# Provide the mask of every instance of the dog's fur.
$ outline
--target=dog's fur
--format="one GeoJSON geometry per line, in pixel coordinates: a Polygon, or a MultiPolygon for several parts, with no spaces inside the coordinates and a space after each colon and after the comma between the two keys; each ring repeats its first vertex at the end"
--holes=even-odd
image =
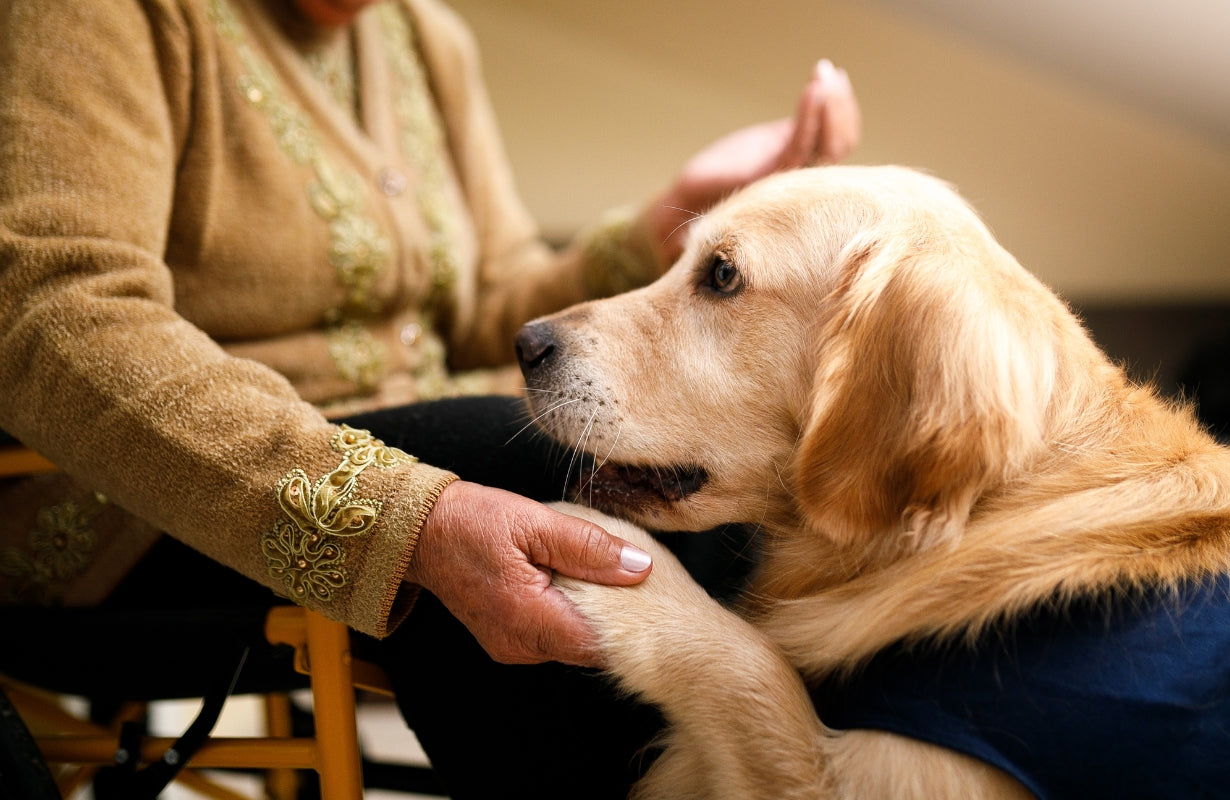
{"type": "Polygon", "coordinates": [[[621,685],[662,708],[671,725],[665,752],[638,787],[638,796],[657,798],[1028,797],[1018,782],[981,762],[935,746],[876,731],[835,732],[815,716],[804,682],[856,667],[891,642],[972,636],[1034,607],[1130,586],[1162,586],[1230,571],[1230,452],[1218,446],[1185,410],[1132,383],[1098,350],[1069,309],[1000,247],[964,201],[938,180],[901,168],[830,167],[782,174],[755,184],[696,221],[684,256],[661,280],[639,291],[573,308],[525,327],[518,341],[535,419],[553,438],[591,453],[597,465],[583,490],[597,505],[655,530],[704,530],[725,522],[751,522],[764,530],[764,561],[739,616],[711,601],[670,555],[638,528],[595,515],[614,532],[652,550],[656,566],[644,584],[630,589],[557,581],[591,621],[621,685]],[[658,492],[627,484],[616,463],[685,476],[684,486],[658,492]]]}

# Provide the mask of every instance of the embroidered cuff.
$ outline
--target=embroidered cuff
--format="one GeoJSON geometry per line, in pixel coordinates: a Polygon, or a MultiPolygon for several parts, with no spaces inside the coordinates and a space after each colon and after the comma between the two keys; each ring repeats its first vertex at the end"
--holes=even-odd
{"type": "Polygon", "coordinates": [[[662,272],[647,230],[634,208],[624,207],[606,213],[595,226],[584,232],[581,237],[584,260],[584,283],[587,296],[591,299],[615,295],[644,285],[657,278],[662,272]]]}
{"type": "Polygon", "coordinates": [[[330,447],[342,457],[336,468],[312,482],[303,470],[295,469],[282,478],[274,493],[283,514],[261,538],[260,543],[270,574],[290,598],[299,603],[331,603],[335,591],[349,584],[351,577],[346,566],[348,551],[347,539],[364,536],[371,532],[383,508],[381,501],[359,497],[356,490],[359,476],[370,467],[380,469],[402,464],[415,464],[417,459],[396,448],[387,447],[368,432],[341,425],[330,442],[330,447]]]}
{"type": "Polygon", "coordinates": [[[317,609],[355,629],[379,638],[387,635],[407,613],[414,594],[405,592],[402,582],[426,517],[443,487],[457,478],[454,474],[418,462],[416,458],[373,437],[369,432],[340,424],[329,443],[338,458],[337,466],[314,479],[301,469],[290,470],[278,483],[274,491],[280,515],[259,542],[271,583],[296,603],[317,609]]]}

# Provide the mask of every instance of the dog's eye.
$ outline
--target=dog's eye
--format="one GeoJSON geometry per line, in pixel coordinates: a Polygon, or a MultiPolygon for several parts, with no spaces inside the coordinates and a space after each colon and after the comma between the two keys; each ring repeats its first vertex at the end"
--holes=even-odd
{"type": "Polygon", "coordinates": [[[726,294],[731,294],[740,288],[742,284],[742,278],[738,269],[723,257],[719,256],[714,256],[710,264],[706,282],[706,286],[717,293],[726,294]]]}

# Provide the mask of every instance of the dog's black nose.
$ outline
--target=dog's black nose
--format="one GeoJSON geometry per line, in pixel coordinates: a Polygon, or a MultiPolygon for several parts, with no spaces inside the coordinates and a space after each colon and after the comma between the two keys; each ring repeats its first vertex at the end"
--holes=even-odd
{"type": "Polygon", "coordinates": [[[556,348],[556,344],[551,326],[546,323],[531,323],[522,327],[515,340],[516,355],[523,375],[527,376],[533,371],[547,362],[556,348]]]}

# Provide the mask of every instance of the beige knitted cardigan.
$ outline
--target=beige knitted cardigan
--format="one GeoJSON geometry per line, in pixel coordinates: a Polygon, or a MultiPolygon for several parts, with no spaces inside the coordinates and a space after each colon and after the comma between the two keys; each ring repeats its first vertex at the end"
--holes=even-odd
{"type": "Polygon", "coordinates": [[[640,223],[609,226],[558,255],[543,245],[516,195],[479,74],[473,43],[458,17],[432,0],[390,0],[365,10],[350,30],[328,35],[295,22],[285,0],[9,0],[0,14],[0,426],[56,463],[62,473],[0,484],[0,597],[9,602],[91,604],[103,598],[163,531],[289,597],[378,637],[389,633],[406,612],[412,592],[402,581],[423,521],[452,475],[329,421],[330,415],[483,386],[457,377],[457,370],[507,363],[515,328],[533,316],[645,280],[656,269],[640,223]],[[339,54],[355,78],[352,94],[313,75],[313,58],[339,54]]]}

